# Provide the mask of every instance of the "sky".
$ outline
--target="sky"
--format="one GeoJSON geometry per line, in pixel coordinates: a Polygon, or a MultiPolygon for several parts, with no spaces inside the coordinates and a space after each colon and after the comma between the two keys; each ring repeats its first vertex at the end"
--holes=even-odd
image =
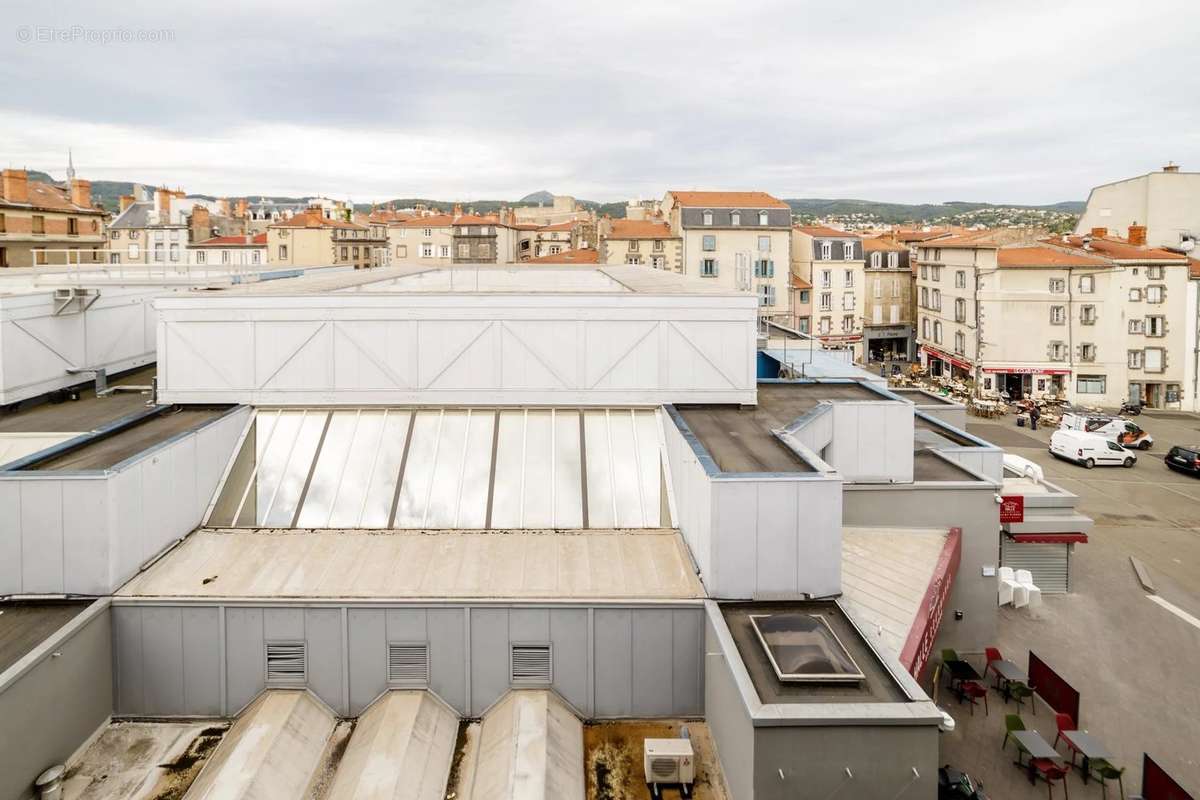
{"type": "Polygon", "coordinates": [[[251,2],[0,2],[0,164],[63,174],[70,147],[79,177],[164,184],[202,194],[326,195],[365,203],[407,196],[448,200],[515,199],[540,189],[598,201],[659,197],[668,189],[760,189],[781,197],[837,197],[899,202],[971,201],[1041,203],[1085,199],[1091,186],[1158,169],[1170,160],[1200,171],[1200,49],[1194,0],[1049,0],[855,0],[851,2],[576,2],[251,2]]]}

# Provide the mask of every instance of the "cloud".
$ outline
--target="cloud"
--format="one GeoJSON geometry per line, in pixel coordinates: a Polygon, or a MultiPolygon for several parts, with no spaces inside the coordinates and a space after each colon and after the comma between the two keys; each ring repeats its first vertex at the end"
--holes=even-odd
{"type": "Polygon", "coordinates": [[[67,146],[87,176],[163,182],[206,193],[326,194],[363,201],[401,196],[474,199],[514,198],[541,187],[601,201],[660,195],[669,187],[761,188],[782,196],[850,196],[916,202],[964,199],[1039,203],[1084,197],[1092,185],[1154,169],[1169,159],[1200,168],[1195,97],[1200,86],[1200,55],[1180,19],[1192,12],[1187,0],[1164,0],[1108,9],[1084,2],[983,4],[927,0],[912,3],[658,2],[602,7],[536,0],[516,4],[244,3],[229,8],[164,2],[102,6],[77,3],[9,8],[0,0],[1,37],[29,29],[169,31],[160,43],[7,42],[0,50],[0,161],[61,172],[67,146]]]}

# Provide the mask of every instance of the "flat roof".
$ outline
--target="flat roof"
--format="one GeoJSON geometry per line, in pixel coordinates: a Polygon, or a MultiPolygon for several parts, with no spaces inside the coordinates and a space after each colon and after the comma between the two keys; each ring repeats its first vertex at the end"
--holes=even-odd
{"type": "Polygon", "coordinates": [[[916,387],[889,387],[889,391],[892,393],[910,400],[918,405],[927,404],[934,404],[952,406],[962,405],[947,397],[916,387]]]}
{"type": "MultiPolygon", "coordinates": [[[[120,391],[104,397],[97,397],[91,384],[78,390],[78,399],[58,402],[50,399],[32,400],[19,404],[16,410],[0,415],[0,432],[86,432],[95,430],[114,421],[145,410],[148,395],[137,392],[120,391]]],[[[155,368],[150,366],[107,379],[110,386],[150,386],[155,375],[155,368]]]]}
{"type": "Polygon", "coordinates": [[[196,428],[224,412],[229,407],[203,407],[189,406],[169,409],[110,434],[100,435],[64,453],[30,465],[27,469],[50,471],[74,471],[107,469],[176,435],[196,428]]]}
{"type": "Polygon", "coordinates": [[[972,447],[979,446],[978,442],[966,436],[956,433],[953,429],[919,416],[914,416],[914,423],[916,442],[938,447],[972,447]]]}
{"type": "Polygon", "coordinates": [[[978,481],[979,477],[929,448],[915,451],[913,466],[913,480],[919,482],[939,482],[978,481]]]}
{"type": "Polygon", "coordinates": [[[91,601],[10,601],[0,603],[0,672],[4,671],[32,651],[90,605],[91,601]]]}
{"type": "Polygon", "coordinates": [[[499,531],[475,532],[287,530],[261,531],[199,530],[188,536],[183,543],[118,590],[121,598],[147,597],[399,600],[501,599],[588,600],[691,600],[705,597],[680,535],[672,529],[634,531],[499,531]]]}
{"type": "Polygon", "coordinates": [[[110,723],[76,760],[70,763],[64,778],[64,799],[83,798],[90,800],[158,800],[181,797],[204,766],[228,729],[227,722],[201,721],[151,722],[120,721],[110,723]]]}
{"type": "Polygon", "coordinates": [[[908,697],[856,629],[844,610],[833,600],[816,601],[719,603],[720,610],[761,703],[775,704],[908,702],[908,697]],[[813,683],[780,681],[751,624],[751,615],[765,615],[778,613],[801,613],[819,615],[827,623],[863,674],[865,679],[852,683],[813,683]]]}

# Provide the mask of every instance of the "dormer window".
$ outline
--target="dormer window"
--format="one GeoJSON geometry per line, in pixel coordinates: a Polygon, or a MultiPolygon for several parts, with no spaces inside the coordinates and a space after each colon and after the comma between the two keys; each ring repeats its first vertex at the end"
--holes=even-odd
{"type": "Polygon", "coordinates": [[[871,264],[873,268],[880,268],[882,264],[882,253],[876,252],[871,254],[871,264]]]}
{"type": "Polygon", "coordinates": [[[845,242],[843,245],[843,250],[844,260],[853,260],[854,256],[854,247],[853,243],[849,242],[845,242]]]}
{"type": "Polygon", "coordinates": [[[769,216],[767,211],[763,210],[759,212],[759,226],[765,226],[769,224],[769,216]]]}
{"type": "Polygon", "coordinates": [[[713,212],[710,210],[705,210],[703,213],[703,225],[708,226],[712,226],[713,222],[713,212]]]}
{"type": "Polygon", "coordinates": [[[732,211],[730,215],[730,226],[736,226],[740,225],[740,211],[732,211]]]}

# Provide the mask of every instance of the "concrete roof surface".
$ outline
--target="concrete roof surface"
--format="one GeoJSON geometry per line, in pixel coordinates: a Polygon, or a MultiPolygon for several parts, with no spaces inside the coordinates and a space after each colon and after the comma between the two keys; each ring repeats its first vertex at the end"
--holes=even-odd
{"type": "Polygon", "coordinates": [[[948,530],[931,529],[843,527],[842,544],[842,606],[880,651],[899,657],[932,577],[948,536],[948,530]]]}
{"type": "Polygon", "coordinates": [[[117,592],[122,597],[193,597],[389,599],[589,599],[656,600],[701,598],[705,595],[677,531],[663,529],[638,531],[520,532],[328,531],[195,531],[177,548],[117,592]]]}
{"type": "Polygon", "coordinates": [[[86,608],[91,601],[63,601],[29,602],[19,601],[0,603],[0,673],[20,660],[86,608]]]}
{"type": "MultiPolygon", "coordinates": [[[[29,433],[85,432],[94,430],[128,415],[146,410],[147,395],[129,391],[118,392],[105,397],[97,397],[91,386],[79,390],[79,399],[60,402],[47,401],[38,403],[32,402],[0,417],[0,432],[29,433]]],[[[150,386],[156,369],[152,366],[124,374],[118,378],[109,377],[109,386],[150,386]]]]}
{"type": "Polygon", "coordinates": [[[209,721],[189,722],[126,722],[110,723],[78,758],[69,763],[63,782],[63,800],[156,800],[177,796],[190,785],[226,732],[228,724],[209,721]]]}

